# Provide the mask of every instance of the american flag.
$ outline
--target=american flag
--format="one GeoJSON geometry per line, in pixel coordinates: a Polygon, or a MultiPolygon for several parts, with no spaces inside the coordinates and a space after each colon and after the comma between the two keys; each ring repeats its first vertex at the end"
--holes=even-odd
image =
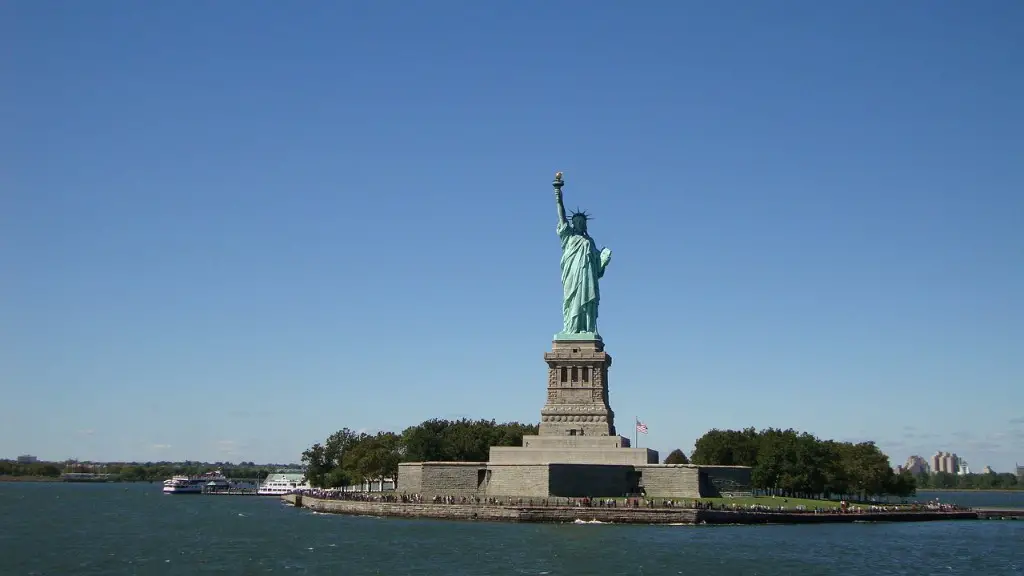
{"type": "Polygon", "coordinates": [[[647,434],[648,433],[648,429],[647,425],[643,423],[638,419],[636,421],[636,431],[643,434],[647,434]]]}

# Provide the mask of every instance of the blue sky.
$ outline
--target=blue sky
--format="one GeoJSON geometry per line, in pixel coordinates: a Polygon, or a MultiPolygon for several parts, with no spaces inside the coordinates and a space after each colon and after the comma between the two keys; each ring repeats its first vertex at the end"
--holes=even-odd
{"type": "Polygon", "coordinates": [[[0,386],[5,408],[0,423],[0,457],[29,452],[45,458],[295,461],[303,449],[341,427],[396,430],[432,417],[536,421],[546,393],[543,355],[561,324],[553,171],[566,171],[566,204],[595,214],[590,232],[615,253],[602,285],[600,328],[615,362],[609,381],[620,432],[631,436],[634,415],[651,427],[642,445],[687,450],[709,428],[794,427],[833,439],[875,439],[897,464],[913,453],[957,452],[976,469],[1024,463],[1024,209],[1023,4],[1016,2],[547,2],[130,2],[103,2],[10,2],[1,9],[6,59],[0,99],[0,386]]]}

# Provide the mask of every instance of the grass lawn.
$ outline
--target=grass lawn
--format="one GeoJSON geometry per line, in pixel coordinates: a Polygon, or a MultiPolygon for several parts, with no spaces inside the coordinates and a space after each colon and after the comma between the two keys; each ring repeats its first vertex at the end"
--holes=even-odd
{"type": "MultiPolygon", "coordinates": [[[[759,497],[715,498],[701,498],[696,500],[700,502],[714,504],[715,506],[730,505],[745,507],[752,505],[760,505],[775,508],[794,509],[801,504],[811,511],[816,508],[827,509],[833,508],[838,509],[840,505],[839,501],[809,499],[757,496],[759,497]]],[[[674,499],[686,507],[695,500],[687,498],[674,499]]],[[[620,506],[627,505],[627,498],[614,498],[620,506]]],[[[660,505],[667,499],[663,498],[652,498],[656,506],[660,505]]],[[[866,506],[864,503],[859,505],[866,506]]]]}
{"type": "Polygon", "coordinates": [[[737,498],[704,498],[700,499],[701,502],[712,503],[716,506],[734,504],[738,506],[747,507],[751,505],[761,505],[773,508],[783,507],[785,509],[794,509],[798,506],[804,506],[808,509],[820,508],[825,509],[834,508],[838,509],[840,505],[839,501],[792,498],[776,497],[741,497],[737,498]]]}
{"type": "MultiPolygon", "coordinates": [[[[716,507],[736,505],[738,507],[746,508],[752,505],[760,505],[776,510],[780,507],[784,510],[796,510],[798,506],[804,506],[807,511],[816,509],[827,510],[833,509],[838,510],[841,506],[838,500],[807,499],[786,497],[755,496],[757,497],[741,497],[701,498],[695,500],[706,504],[712,504],[716,507]]],[[[680,506],[688,507],[695,499],[689,498],[651,498],[655,507],[661,507],[665,500],[676,500],[680,506]]],[[[618,506],[629,506],[633,498],[623,498],[599,498],[594,500],[614,500],[618,506]]],[[[849,508],[859,507],[866,510],[870,507],[871,503],[855,502],[848,502],[849,508]]],[[[911,508],[906,506],[891,503],[884,505],[902,508],[911,508]]]]}

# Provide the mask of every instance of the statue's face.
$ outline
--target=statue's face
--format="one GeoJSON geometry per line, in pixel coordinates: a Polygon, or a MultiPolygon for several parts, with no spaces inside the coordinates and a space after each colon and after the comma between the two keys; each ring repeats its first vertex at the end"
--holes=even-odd
{"type": "Polygon", "coordinates": [[[587,232],[587,220],[584,216],[576,215],[572,219],[572,224],[573,228],[579,232],[587,232]]]}

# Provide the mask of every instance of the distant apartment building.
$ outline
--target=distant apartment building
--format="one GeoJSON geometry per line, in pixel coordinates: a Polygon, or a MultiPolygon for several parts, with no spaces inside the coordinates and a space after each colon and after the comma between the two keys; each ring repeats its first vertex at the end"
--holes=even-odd
{"type": "Polygon", "coordinates": [[[971,474],[970,468],[968,462],[964,460],[960,460],[958,468],[958,475],[965,476],[971,474]]]}
{"type": "Polygon", "coordinates": [[[908,458],[906,462],[901,468],[902,471],[906,471],[916,476],[922,474],[926,474],[930,472],[930,467],[927,461],[919,455],[913,455],[908,458]]]}
{"type": "Polygon", "coordinates": [[[959,459],[957,455],[947,452],[937,452],[931,459],[931,469],[933,473],[943,472],[950,474],[957,474],[959,467],[959,459]]]}
{"type": "Polygon", "coordinates": [[[20,464],[30,464],[38,462],[38,458],[33,455],[19,455],[17,458],[17,462],[20,464]]]}
{"type": "Polygon", "coordinates": [[[983,468],[982,473],[985,474],[995,474],[995,471],[989,466],[987,465],[983,468]]]}
{"type": "Polygon", "coordinates": [[[1016,473],[1019,482],[1024,482],[1024,466],[1017,465],[1016,468],[1016,473]]]}

